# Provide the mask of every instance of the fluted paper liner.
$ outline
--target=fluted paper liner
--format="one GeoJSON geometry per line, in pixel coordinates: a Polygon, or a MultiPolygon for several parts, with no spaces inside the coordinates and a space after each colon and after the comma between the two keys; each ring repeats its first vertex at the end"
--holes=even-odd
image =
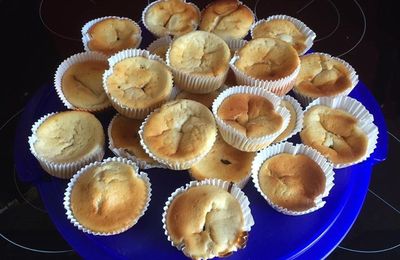
{"type": "MultiPolygon", "coordinates": [[[[151,111],[160,106],[164,103],[169,100],[171,93],[167,96],[162,101],[155,104],[146,108],[139,108],[129,107],[119,102],[116,98],[112,96],[108,90],[108,85],[107,83],[108,77],[112,75],[114,67],[117,63],[129,58],[136,57],[144,57],[148,59],[157,61],[167,66],[163,60],[159,56],[152,54],[146,50],[136,49],[128,49],[119,52],[110,57],[108,60],[110,68],[104,72],[103,77],[103,85],[104,89],[110,100],[113,107],[121,114],[127,117],[137,119],[142,119],[146,117],[151,111]]],[[[173,85],[173,80],[170,84],[173,85]]]]}
{"type": "Polygon", "coordinates": [[[322,199],[328,196],[331,189],[334,185],[334,173],[332,164],[321,154],[316,150],[308,146],[301,144],[295,144],[288,142],[282,142],[284,143],[275,144],[263,150],[258,153],[253,161],[252,166],[252,179],[257,190],[264,198],[270,205],[273,208],[279,212],[288,215],[294,215],[292,216],[308,214],[315,211],[323,207],[326,202],[322,199]],[[304,211],[293,211],[285,208],[273,203],[268,197],[261,189],[259,182],[259,173],[260,169],[265,161],[270,158],[281,153],[288,153],[293,155],[302,154],[307,156],[318,164],[324,173],[326,178],[325,189],[322,194],[316,197],[314,201],[316,206],[304,211]]]}
{"type": "Polygon", "coordinates": [[[88,108],[78,107],[71,104],[65,96],[62,90],[62,78],[65,72],[74,64],[89,61],[107,61],[107,57],[103,54],[99,52],[90,51],[76,54],[68,58],[61,63],[58,67],[55,74],[54,79],[54,85],[58,96],[66,108],[70,109],[81,110],[90,112],[94,112],[101,111],[111,106],[111,102],[106,102],[105,104],[97,106],[93,108],[88,108]]]}
{"type": "MultiPolygon", "coordinates": [[[[164,2],[164,0],[158,0],[151,3],[143,10],[141,18],[142,20],[142,22],[146,29],[151,33],[157,38],[163,37],[169,35],[171,35],[171,32],[167,32],[163,34],[158,34],[154,31],[148,26],[145,18],[146,14],[148,11],[152,6],[161,2],[164,2]]],[[[195,31],[198,27],[201,20],[201,13],[199,9],[195,4],[190,2],[186,2],[186,0],[183,1],[183,2],[192,6],[195,8],[198,14],[199,20],[199,22],[192,31],[195,31]]]]}
{"type": "Polygon", "coordinates": [[[83,166],[87,164],[92,162],[99,161],[103,158],[105,152],[103,147],[96,150],[84,156],[84,157],[77,161],[66,163],[58,163],[50,161],[44,158],[37,153],[35,149],[34,145],[37,140],[37,136],[36,134],[37,130],[42,123],[48,118],[53,115],[58,114],[54,112],[41,117],[40,119],[36,121],[32,127],[32,132],[31,137],[30,135],[28,139],[29,147],[31,152],[36,158],[40,164],[43,169],[48,173],[53,176],[64,179],[68,179],[72,177],[73,174],[83,166]]]}
{"type": "MultiPolygon", "coordinates": [[[[307,55],[316,54],[321,55],[333,60],[337,61],[343,64],[347,70],[349,74],[351,83],[351,86],[342,92],[335,95],[328,97],[332,98],[349,95],[350,93],[358,83],[359,79],[357,74],[353,67],[348,63],[340,58],[334,57],[330,55],[325,53],[321,53],[317,52],[318,53],[312,53],[307,55]]],[[[318,98],[314,97],[311,97],[299,91],[294,86],[293,91],[297,100],[304,106],[306,106],[314,100],[318,98]]]]}
{"type": "MultiPolygon", "coordinates": [[[[295,111],[296,115],[296,121],[295,126],[291,133],[288,134],[285,138],[278,142],[283,142],[289,139],[295,135],[300,132],[303,126],[303,122],[304,114],[303,110],[300,104],[297,100],[292,97],[288,95],[286,95],[281,99],[291,103],[295,111]]],[[[276,140],[272,143],[277,143],[276,140]]]]}
{"type": "Polygon", "coordinates": [[[374,119],[373,115],[366,109],[364,105],[355,99],[345,96],[330,98],[328,97],[318,98],[308,105],[304,112],[304,114],[312,107],[318,105],[323,105],[332,108],[336,109],[340,109],[354,116],[357,120],[357,126],[366,134],[368,141],[367,151],[363,157],[356,161],[351,163],[333,163],[333,167],[336,169],[347,167],[361,162],[367,159],[372,153],[375,150],[379,133],[378,127],[373,123],[374,119]]]}
{"type": "Polygon", "coordinates": [[[111,132],[111,131],[115,118],[120,115],[117,113],[112,119],[109,124],[107,130],[109,143],[108,148],[112,151],[114,155],[128,159],[132,161],[137,164],[140,169],[162,168],[166,167],[162,165],[157,163],[150,163],[135,156],[131,154],[124,149],[115,147],[112,137],[111,132]]]}
{"type": "Polygon", "coordinates": [[[231,53],[235,53],[238,49],[242,48],[247,42],[246,40],[240,39],[234,39],[230,40],[226,41],[226,42],[228,46],[231,51],[231,53]]]}
{"type": "Polygon", "coordinates": [[[83,26],[81,30],[83,47],[85,51],[91,51],[88,45],[91,39],[90,34],[89,36],[89,31],[92,26],[101,21],[108,19],[112,19],[127,20],[134,24],[139,30],[138,38],[136,46],[132,46],[132,48],[137,48],[140,46],[142,39],[142,33],[141,28],[136,22],[131,19],[125,17],[111,16],[107,16],[105,17],[97,18],[92,20],[88,22],[83,26]]]}
{"type": "Polygon", "coordinates": [[[314,31],[313,31],[306,25],[301,21],[293,17],[285,15],[274,15],[264,19],[260,20],[254,24],[253,25],[250,30],[251,36],[254,40],[253,32],[256,27],[261,24],[267,22],[274,20],[285,20],[289,21],[294,24],[299,31],[306,37],[306,39],[304,43],[306,45],[305,49],[301,52],[300,51],[299,55],[303,55],[304,54],[312,47],[314,39],[316,38],[316,35],[314,31]]]}
{"type": "Polygon", "coordinates": [[[139,219],[143,216],[147,209],[149,205],[151,198],[151,184],[146,172],[142,172],[141,171],[139,175],[139,169],[135,163],[131,161],[124,158],[116,157],[111,157],[106,159],[101,162],[97,162],[87,165],[79,170],[71,179],[68,185],[64,194],[64,202],[63,202],[67,217],[72,224],[80,230],[86,233],[94,235],[106,236],[115,235],[123,232],[127,230],[136,224],[139,219]],[[147,187],[147,196],[146,201],[142,210],[140,214],[135,218],[134,218],[130,224],[123,228],[112,232],[97,232],[89,229],[84,226],[77,220],[73,214],[70,201],[71,193],[73,187],[80,176],[92,168],[98,166],[100,166],[109,162],[118,162],[123,163],[129,165],[134,168],[135,172],[145,183],[147,187]]]}
{"type": "Polygon", "coordinates": [[[213,104],[212,109],[218,128],[225,142],[242,151],[251,152],[260,150],[271,144],[288,126],[290,119],[290,112],[284,107],[280,106],[281,100],[279,97],[261,88],[256,88],[248,86],[236,86],[227,89],[220,94],[215,100],[213,104]],[[225,123],[218,115],[218,109],[225,99],[234,94],[250,94],[260,96],[265,98],[272,103],[275,110],[283,119],[282,126],[280,130],[272,134],[254,138],[250,138],[245,135],[230,125],[225,123]]]}
{"type": "MultiPolygon", "coordinates": [[[[201,181],[192,181],[181,187],[175,190],[167,200],[164,207],[164,211],[162,215],[162,220],[164,232],[167,238],[171,243],[171,245],[175,247],[179,250],[184,252],[184,245],[178,245],[174,244],[169,234],[167,229],[166,222],[167,212],[170,205],[175,198],[189,189],[193,187],[210,185],[218,187],[223,189],[229,192],[239,203],[242,210],[243,218],[243,231],[250,232],[251,228],[255,223],[249,207],[250,203],[247,197],[241,189],[234,184],[230,182],[224,181],[217,179],[208,179],[201,181]],[[228,189],[232,184],[231,190],[228,189]]],[[[233,251],[237,251],[237,247],[233,251]]]]}
{"type": "MultiPolygon", "coordinates": [[[[168,50],[170,45],[172,41],[172,38],[169,36],[164,36],[166,37],[159,38],[152,42],[146,49],[151,53],[155,54],[154,51],[158,48],[165,46],[169,47],[166,49],[168,50]]],[[[166,53],[165,54],[166,56],[166,53]]]]}

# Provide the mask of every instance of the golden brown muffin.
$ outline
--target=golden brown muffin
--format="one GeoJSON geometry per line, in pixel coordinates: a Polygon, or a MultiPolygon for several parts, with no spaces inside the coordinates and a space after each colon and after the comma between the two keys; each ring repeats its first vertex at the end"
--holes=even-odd
{"type": "Polygon", "coordinates": [[[74,217],[82,226],[94,232],[108,233],[120,231],[125,228],[129,228],[132,224],[142,213],[147,202],[148,192],[148,188],[146,183],[138,174],[132,166],[121,162],[108,162],[90,168],[77,179],[71,190],[70,201],[71,209],[74,217]]]}
{"type": "Polygon", "coordinates": [[[161,106],[159,110],[152,113],[143,129],[143,141],[154,156],[170,162],[186,162],[194,159],[206,153],[211,149],[216,137],[216,127],[214,117],[207,107],[195,101],[184,99],[169,102],[161,106]]]}
{"type": "Polygon", "coordinates": [[[111,55],[119,51],[130,48],[136,48],[139,44],[141,40],[141,31],[139,26],[128,19],[108,18],[94,24],[88,31],[90,38],[88,45],[89,49],[93,51],[98,51],[106,54],[107,55],[111,55]]]}
{"type": "Polygon", "coordinates": [[[165,36],[169,34],[175,36],[179,36],[195,30],[198,25],[200,20],[200,16],[199,12],[197,8],[194,4],[190,3],[186,3],[181,0],[161,0],[152,5],[148,8],[143,11],[144,22],[147,28],[154,34],[159,37],[165,36]]]}
{"type": "Polygon", "coordinates": [[[62,77],[61,87],[64,97],[74,106],[81,109],[95,110],[98,108],[103,108],[110,104],[109,100],[103,88],[102,80],[102,76],[104,72],[108,67],[107,61],[91,60],[72,64],[65,72],[62,77]]]}
{"type": "Polygon", "coordinates": [[[107,88],[111,97],[115,98],[120,105],[130,108],[143,109],[153,107],[167,99],[171,92],[173,84],[172,79],[172,74],[166,65],[158,61],[138,56],[125,59],[114,65],[113,72],[107,79],[107,88]]]}
{"type": "Polygon", "coordinates": [[[223,121],[247,137],[252,138],[261,137],[275,133],[281,129],[283,124],[283,119],[281,115],[276,112],[271,102],[267,99],[260,96],[249,94],[233,94],[225,99],[218,108],[217,114],[223,121]]]}
{"type": "Polygon", "coordinates": [[[295,24],[288,20],[280,19],[273,20],[267,21],[262,22],[256,26],[253,30],[253,38],[266,38],[264,37],[273,38],[277,38],[284,41],[288,43],[295,48],[298,53],[302,53],[306,47],[305,40],[306,42],[306,36],[297,28],[295,24]]]}
{"type": "Polygon", "coordinates": [[[48,161],[56,163],[71,163],[81,160],[102,150],[104,146],[104,132],[101,124],[97,118],[89,112],[79,111],[65,111],[50,116],[39,126],[36,132],[36,140],[33,145],[36,153],[42,158],[48,161]]]}
{"type": "Polygon", "coordinates": [[[287,127],[274,141],[274,143],[280,142],[281,141],[287,137],[288,135],[292,133],[296,125],[297,118],[297,114],[295,109],[292,104],[288,101],[284,100],[282,100],[281,105],[287,109],[289,109],[288,110],[290,114],[290,119],[289,123],[287,127]]]}
{"type": "Polygon", "coordinates": [[[287,43],[278,39],[268,38],[257,38],[259,39],[254,39],[246,43],[243,47],[238,50],[239,59],[235,62],[235,66],[245,74],[256,79],[265,80],[277,80],[289,76],[298,68],[300,61],[297,53],[295,49],[287,43]]]}
{"type": "Polygon", "coordinates": [[[218,256],[222,256],[234,250],[238,247],[238,241],[243,233],[244,224],[242,211],[239,203],[230,193],[218,187],[209,185],[192,187],[175,197],[171,203],[167,211],[166,222],[166,228],[170,237],[175,246],[183,245],[185,255],[194,259],[206,259],[218,256]]]}
{"type": "Polygon", "coordinates": [[[296,91],[303,95],[315,98],[325,96],[333,96],[339,94],[352,87],[352,83],[349,71],[342,62],[331,58],[329,56],[316,53],[307,55],[301,57],[301,68],[294,87],[296,91]]]}
{"type": "Polygon", "coordinates": [[[170,66],[178,70],[195,75],[208,76],[218,76],[226,72],[229,66],[230,52],[228,45],[219,37],[214,34],[202,31],[196,31],[184,35],[174,40],[171,45],[169,56],[170,66]]]}
{"type": "Polygon", "coordinates": [[[214,100],[219,94],[219,92],[218,91],[214,91],[210,93],[203,94],[199,94],[191,93],[185,91],[181,91],[176,97],[176,100],[181,99],[188,99],[196,101],[203,104],[204,105],[210,109],[211,109],[214,100]]]}
{"type": "Polygon", "coordinates": [[[218,136],[210,152],[200,161],[191,167],[189,171],[196,180],[213,179],[221,179],[225,181],[233,182],[237,184],[244,180],[250,173],[252,161],[256,153],[252,152],[243,152],[229,145],[219,136],[218,136]]]}
{"type": "Polygon", "coordinates": [[[224,40],[241,39],[247,35],[250,28],[254,21],[254,14],[248,7],[244,5],[240,2],[236,0],[216,0],[207,6],[202,12],[202,16],[200,26],[200,30],[214,33],[219,36],[224,40]]]}
{"type": "Polygon", "coordinates": [[[318,105],[311,108],[305,113],[304,118],[303,129],[300,134],[301,139],[303,143],[316,149],[334,163],[349,163],[357,161],[366,154],[368,145],[368,138],[364,132],[357,126],[357,119],[343,110],[330,108],[322,105],[318,105]]]}
{"type": "Polygon", "coordinates": [[[266,160],[261,167],[258,175],[260,187],[262,191],[271,201],[274,204],[292,211],[304,211],[316,206],[314,202],[317,196],[321,195],[325,189],[326,178],[323,171],[317,163],[307,156],[302,154],[294,155],[286,153],[282,153],[274,156],[266,160]]]}
{"type": "Polygon", "coordinates": [[[121,115],[118,115],[113,119],[110,131],[111,136],[109,137],[112,141],[115,148],[122,149],[131,155],[136,157],[137,159],[142,160],[148,163],[155,163],[155,161],[146,154],[142,147],[140,143],[140,138],[138,132],[140,127],[142,123],[142,120],[132,119],[125,117],[121,115]]]}

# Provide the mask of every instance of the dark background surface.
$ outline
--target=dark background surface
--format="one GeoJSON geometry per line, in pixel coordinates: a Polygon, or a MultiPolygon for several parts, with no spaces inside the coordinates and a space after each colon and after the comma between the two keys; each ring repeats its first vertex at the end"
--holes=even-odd
{"type": "MultiPolygon", "coordinates": [[[[13,140],[19,114],[26,103],[40,87],[51,82],[58,64],[71,55],[83,51],[80,39],[80,30],[84,23],[94,18],[108,15],[127,16],[139,22],[143,10],[148,1],[112,1],[78,0],[62,1],[50,0],[46,1],[0,0],[0,5],[2,60],[1,73],[3,91],[0,124],[2,179],[0,183],[0,233],[16,243],[32,248],[51,251],[70,250],[69,246],[60,236],[50,220],[33,185],[19,181],[15,172],[12,154],[13,150],[13,140]]],[[[399,81],[400,43],[396,9],[391,1],[374,1],[316,0],[312,1],[296,0],[280,1],[242,1],[255,11],[256,16],[260,19],[276,14],[286,14],[300,19],[316,32],[317,37],[312,50],[324,52],[340,57],[350,63],[358,73],[360,78],[371,90],[382,107],[389,131],[400,138],[400,108],[399,81]]],[[[400,142],[389,135],[389,155],[387,160],[374,168],[369,192],[362,210],[355,224],[340,246],[360,250],[379,250],[395,246],[400,243],[400,211],[400,192],[398,188],[400,181],[396,159],[400,153],[400,142]],[[375,195],[380,197],[396,209],[391,208],[375,195]]],[[[54,254],[38,253],[16,247],[0,237],[0,247],[1,255],[7,258],[78,258],[77,254],[73,252],[54,254]]],[[[329,258],[336,259],[348,258],[355,259],[361,258],[365,259],[400,258],[400,247],[381,253],[366,254],[356,253],[340,248],[335,249],[329,258]]],[[[195,1],[201,9],[206,1],[195,1]]]]}

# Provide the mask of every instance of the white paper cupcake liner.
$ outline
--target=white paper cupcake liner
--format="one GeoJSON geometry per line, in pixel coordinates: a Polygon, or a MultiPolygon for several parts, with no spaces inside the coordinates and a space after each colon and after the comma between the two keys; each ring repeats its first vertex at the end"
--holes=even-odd
{"type": "Polygon", "coordinates": [[[150,163],[135,156],[129,153],[124,149],[115,147],[112,137],[111,132],[111,131],[115,118],[120,115],[117,113],[112,119],[109,124],[107,130],[109,143],[108,148],[112,151],[114,155],[128,159],[137,164],[140,169],[162,168],[166,167],[162,165],[157,163],[150,163]]]}
{"type": "Polygon", "coordinates": [[[285,15],[275,15],[271,16],[266,19],[262,19],[257,22],[252,26],[250,30],[252,40],[253,38],[254,40],[253,32],[256,27],[261,24],[267,22],[274,20],[286,20],[292,22],[296,27],[306,38],[305,42],[303,43],[307,46],[306,47],[303,51],[299,53],[299,55],[303,55],[304,54],[312,47],[314,39],[316,38],[316,35],[314,31],[313,31],[301,21],[293,17],[285,15]]]}
{"type": "Polygon", "coordinates": [[[262,88],[275,94],[279,96],[282,96],[288,93],[293,87],[295,83],[297,75],[299,74],[300,69],[300,65],[289,75],[280,79],[276,80],[263,80],[257,79],[247,75],[236,67],[235,63],[240,57],[236,55],[230,60],[230,66],[234,73],[236,78],[237,83],[240,85],[245,85],[257,87],[262,88]]]}
{"type": "Polygon", "coordinates": [[[209,93],[216,90],[222,86],[226,79],[228,73],[229,67],[222,73],[217,76],[207,76],[197,75],[182,71],[176,69],[171,65],[169,57],[172,44],[171,45],[167,52],[166,57],[166,61],[172,72],[174,77],[174,81],[179,88],[188,92],[202,94],[209,93]]]}
{"type": "MultiPolygon", "coordinates": [[[[309,55],[313,54],[314,55],[316,54],[324,56],[328,58],[339,62],[343,64],[346,68],[349,73],[350,78],[351,82],[351,87],[348,88],[342,92],[338,94],[328,97],[332,98],[349,95],[350,93],[358,83],[359,79],[357,74],[353,67],[345,61],[339,58],[328,55],[330,54],[316,52],[316,53],[307,54],[309,55]]],[[[306,94],[299,92],[294,86],[293,91],[297,100],[304,106],[306,106],[314,100],[317,98],[315,97],[307,96],[306,94]]]]}
{"type": "MultiPolygon", "coordinates": [[[[174,244],[169,234],[167,227],[166,220],[167,214],[169,207],[172,202],[176,197],[190,188],[200,186],[212,185],[223,189],[229,192],[239,203],[242,210],[243,218],[243,231],[250,232],[252,227],[255,223],[249,207],[250,203],[247,197],[241,189],[234,184],[224,181],[217,179],[208,179],[201,181],[192,181],[181,187],[175,190],[167,200],[164,207],[164,211],[162,215],[162,220],[164,232],[167,238],[171,243],[171,245],[175,247],[179,250],[184,252],[184,245],[174,244]],[[230,186],[232,188],[229,190],[230,186]]],[[[238,248],[235,248],[232,252],[236,252],[238,248]]]]}
{"type": "Polygon", "coordinates": [[[324,198],[328,196],[331,189],[334,185],[334,173],[332,165],[326,158],[316,150],[308,146],[301,144],[295,144],[288,142],[282,142],[284,143],[275,144],[263,150],[258,153],[253,161],[252,166],[252,179],[257,190],[261,194],[271,207],[280,212],[287,215],[292,215],[294,216],[307,214],[317,210],[323,207],[326,202],[322,200],[324,198]],[[322,194],[316,197],[314,201],[316,206],[304,211],[293,211],[280,206],[273,203],[268,197],[261,189],[259,182],[259,171],[264,162],[268,159],[272,157],[282,153],[287,153],[295,155],[299,154],[303,154],[307,156],[318,164],[321,168],[324,173],[326,178],[325,189],[322,194]]]}
{"type": "MultiPolygon", "coordinates": [[[[125,59],[133,57],[144,57],[148,59],[157,61],[167,66],[163,60],[159,56],[152,54],[146,50],[136,49],[128,49],[117,53],[110,57],[108,60],[110,68],[104,72],[103,77],[103,86],[105,91],[109,98],[113,107],[121,114],[127,117],[137,119],[142,119],[146,117],[149,113],[170,99],[170,94],[163,100],[146,108],[139,108],[129,107],[119,102],[116,98],[112,96],[108,90],[108,85],[107,83],[108,77],[112,75],[114,69],[113,67],[119,62],[125,59]]],[[[170,84],[173,85],[173,80],[170,84]]]]}
{"type": "MultiPolygon", "coordinates": [[[[232,182],[233,183],[241,189],[243,189],[249,181],[251,177],[251,171],[249,171],[249,172],[243,179],[238,182],[232,182]]],[[[199,180],[193,176],[190,169],[188,171],[190,177],[192,181],[201,181],[203,180],[199,180]]],[[[218,179],[222,181],[230,182],[222,179],[216,178],[213,179],[218,179]]]]}
{"type": "Polygon", "coordinates": [[[172,41],[172,38],[169,36],[164,36],[166,37],[159,38],[152,42],[146,49],[150,52],[154,54],[155,54],[154,51],[159,48],[161,47],[165,47],[166,46],[168,51],[170,45],[172,41]]]}
{"type": "Polygon", "coordinates": [[[108,19],[112,19],[127,20],[134,24],[139,30],[139,33],[137,37],[137,42],[136,46],[132,46],[131,48],[137,48],[140,46],[142,39],[142,34],[141,27],[134,21],[130,19],[125,17],[111,16],[107,16],[105,17],[97,18],[92,20],[88,22],[83,26],[81,30],[83,47],[85,51],[92,51],[89,47],[89,43],[91,39],[89,32],[90,28],[95,24],[101,21],[108,19]]]}
{"type": "Polygon", "coordinates": [[[94,52],[88,51],[90,52],[79,53],[72,56],[63,61],[58,67],[55,74],[54,79],[54,85],[58,96],[65,107],[69,109],[80,110],[86,111],[93,112],[101,111],[111,106],[112,105],[108,102],[102,105],[97,106],[92,108],[84,108],[75,106],[68,101],[64,94],[62,90],[62,78],[65,72],[74,64],[89,61],[107,61],[107,57],[103,54],[98,52],[94,52]]]}
{"type": "Polygon", "coordinates": [[[338,163],[333,163],[333,167],[336,169],[347,167],[361,162],[369,158],[369,157],[376,148],[379,131],[377,126],[373,123],[374,119],[373,115],[366,109],[364,105],[355,99],[345,96],[332,98],[326,97],[319,98],[315,100],[306,107],[304,114],[312,107],[318,105],[323,105],[332,108],[336,109],[340,109],[354,116],[357,120],[357,126],[367,135],[368,143],[367,150],[364,156],[355,162],[342,164],[338,163]]]}
{"type": "MultiPolygon", "coordinates": [[[[231,53],[235,53],[238,49],[242,48],[247,42],[246,40],[240,39],[234,39],[230,40],[226,41],[226,42],[228,46],[231,51],[231,53]]],[[[233,54],[232,56],[234,56],[233,54]]]]}
{"type": "MultiPolygon", "coordinates": [[[[164,0],[158,0],[151,3],[143,10],[141,20],[142,18],[142,22],[146,29],[156,37],[158,38],[163,37],[169,35],[171,35],[171,32],[161,33],[161,34],[156,32],[150,28],[146,22],[145,16],[148,11],[152,6],[161,2],[164,2],[164,0]]],[[[192,6],[195,8],[198,14],[199,20],[199,22],[193,29],[194,32],[198,27],[201,19],[201,13],[199,9],[194,3],[189,2],[183,1],[183,2],[192,6]]]]}
{"type": "Polygon", "coordinates": [[[87,165],[79,170],[71,179],[68,185],[64,194],[64,202],[63,202],[67,217],[72,224],[80,230],[86,233],[94,235],[106,236],[118,234],[123,232],[127,230],[136,224],[140,218],[144,215],[149,205],[151,198],[151,184],[147,174],[148,173],[142,172],[139,173],[139,169],[136,164],[131,161],[124,158],[113,157],[105,159],[101,162],[97,162],[87,165]],[[141,212],[130,224],[123,228],[112,232],[97,232],[89,229],[83,226],[75,217],[72,211],[70,202],[71,192],[73,187],[80,176],[92,168],[98,166],[102,165],[109,162],[118,162],[123,163],[129,165],[133,167],[136,173],[145,183],[147,187],[147,195],[146,202],[141,212]]]}
{"type": "Polygon", "coordinates": [[[28,139],[29,147],[31,152],[36,158],[43,169],[52,176],[64,179],[70,179],[75,172],[85,165],[92,162],[99,161],[103,158],[105,152],[103,147],[97,149],[86,155],[77,161],[66,163],[58,163],[50,161],[44,158],[37,153],[35,149],[34,145],[37,140],[36,132],[40,125],[48,118],[53,115],[58,114],[54,112],[41,117],[40,119],[36,121],[32,127],[32,133],[28,139]]]}
{"type": "MultiPolygon", "coordinates": [[[[300,132],[303,126],[303,122],[304,114],[303,110],[300,104],[297,100],[292,97],[288,95],[284,95],[282,100],[283,100],[287,101],[291,103],[296,113],[296,121],[295,126],[291,133],[288,134],[285,138],[278,142],[283,142],[289,139],[295,135],[300,132]]],[[[274,143],[277,143],[275,139],[274,143]]]]}
{"type": "Polygon", "coordinates": [[[285,108],[280,105],[281,99],[275,95],[261,88],[257,88],[246,86],[234,86],[223,91],[215,100],[213,104],[212,109],[218,128],[225,142],[242,151],[253,152],[263,149],[272,143],[287,127],[290,120],[290,112],[285,108]],[[255,138],[250,138],[243,134],[233,127],[225,123],[218,115],[218,108],[227,97],[240,93],[261,96],[265,98],[272,103],[275,110],[278,114],[282,116],[283,120],[281,129],[275,133],[255,138]]]}
{"type": "MultiPolygon", "coordinates": [[[[194,158],[186,161],[174,161],[161,158],[152,153],[145,142],[144,141],[144,128],[152,114],[160,110],[158,108],[152,112],[146,117],[139,130],[140,142],[143,148],[148,155],[155,160],[166,167],[167,168],[174,170],[185,170],[189,169],[192,165],[204,158],[211,149],[212,145],[210,147],[194,158]]],[[[217,131],[215,131],[215,138],[217,134],[217,131]]]]}

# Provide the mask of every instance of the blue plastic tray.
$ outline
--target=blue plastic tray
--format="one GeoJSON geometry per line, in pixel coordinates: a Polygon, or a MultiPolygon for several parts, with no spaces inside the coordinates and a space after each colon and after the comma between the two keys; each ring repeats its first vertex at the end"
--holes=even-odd
{"type": "MultiPolygon", "coordinates": [[[[294,217],[281,214],[272,209],[256,190],[250,180],[244,190],[250,201],[250,205],[255,221],[255,225],[250,232],[247,247],[234,253],[229,259],[289,259],[296,258],[313,259],[325,257],[333,250],[344,237],[354,222],[361,208],[368,189],[372,168],[375,163],[385,160],[387,153],[387,139],[386,128],[382,114],[378,105],[364,84],[359,83],[350,95],[362,102],[375,117],[375,122],[379,129],[379,135],[377,147],[369,159],[357,165],[336,171],[335,184],[326,200],[326,204],[322,209],[307,215],[294,217]]],[[[73,226],[66,218],[63,203],[63,194],[68,182],[50,176],[43,171],[36,160],[29,151],[27,139],[31,132],[30,128],[37,119],[50,112],[65,110],[58,98],[52,86],[43,86],[28,104],[20,120],[16,135],[14,156],[19,177],[22,181],[32,182],[37,186],[44,204],[48,211],[50,217],[59,231],[65,239],[82,257],[102,259],[139,259],[147,257],[154,259],[185,259],[184,255],[169,243],[164,234],[161,221],[162,209],[167,198],[175,189],[190,181],[187,171],[174,172],[160,169],[147,170],[152,184],[153,193],[149,209],[133,228],[119,235],[104,237],[84,234],[73,226]]],[[[114,112],[111,111],[97,115],[106,128],[114,112]]],[[[106,157],[113,155],[107,150],[106,157]]],[[[291,141],[298,141],[297,135],[291,141]]]]}

